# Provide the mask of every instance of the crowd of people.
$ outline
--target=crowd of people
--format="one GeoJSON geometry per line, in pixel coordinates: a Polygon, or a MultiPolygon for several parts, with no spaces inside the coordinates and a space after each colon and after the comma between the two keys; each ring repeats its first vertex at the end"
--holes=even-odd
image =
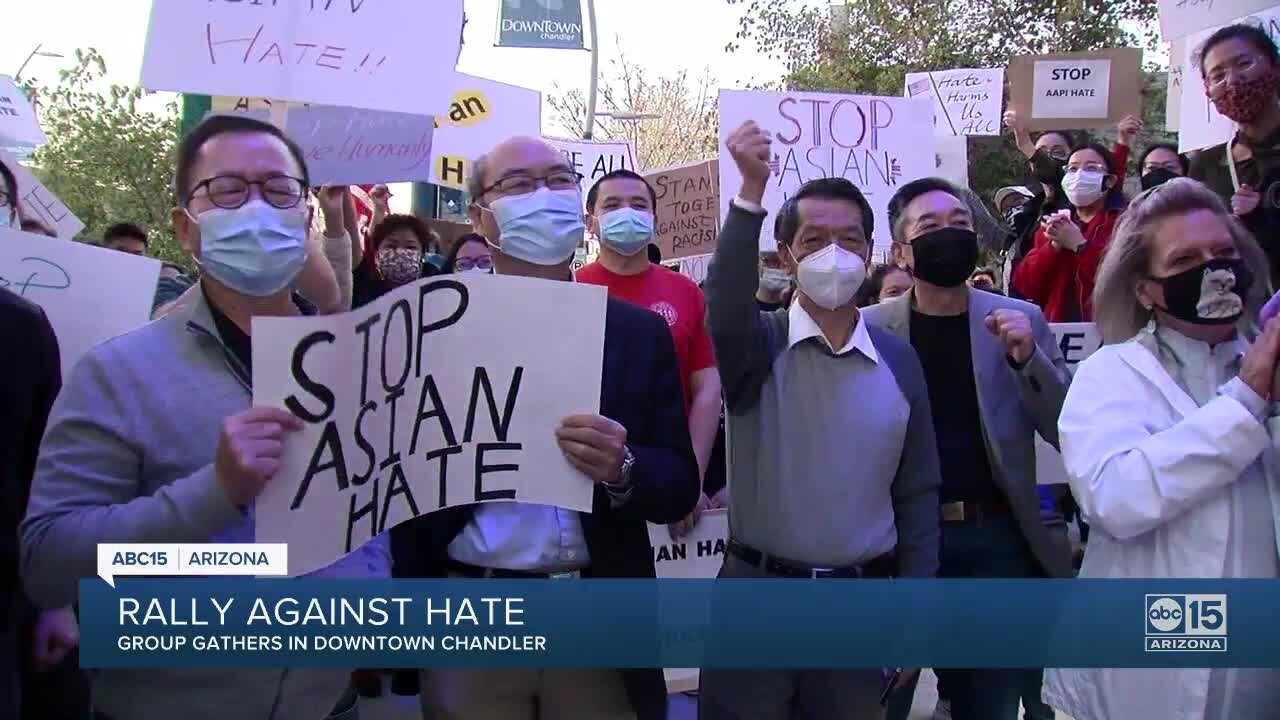
{"type": "MultiPolygon", "coordinates": [[[[941,178],[920,178],[899,186],[889,205],[887,263],[872,264],[876,219],[863,192],[844,178],[811,180],[778,207],[763,206],[773,138],[750,121],[734,131],[723,149],[740,174],[703,286],[654,260],[656,191],[641,175],[621,169],[594,180],[583,198],[580,174],[540,138],[510,137],[474,161],[469,183],[471,232],[447,244],[418,216],[389,213],[387,188],[374,188],[372,218],[362,223],[349,187],[313,187],[302,151],[280,128],[244,115],[212,115],[181,140],[176,159],[172,231],[199,274],[167,266],[156,289],[154,322],[94,347],[62,378],[56,334],[39,306],[0,288],[0,330],[12,350],[0,383],[5,411],[0,453],[6,585],[0,608],[0,716],[31,718],[354,718],[371,676],[336,670],[111,669],[87,677],[76,668],[78,580],[96,576],[97,543],[252,542],[255,499],[274,478],[298,419],[284,409],[252,406],[252,317],[332,314],[363,306],[407,284],[441,274],[484,273],[606,286],[600,413],[570,416],[551,429],[567,461],[595,486],[592,513],[513,502],[453,507],[405,522],[315,575],[323,577],[591,578],[655,576],[647,522],[685,536],[710,508],[727,508],[731,527],[720,578],[1276,578],[1279,482],[1274,463],[1280,322],[1267,302],[1280,264],[1275,166],[1280,149],[1280,54],[1264,31],[1236,24],[1206,41],[1200,71],[1214,107],[1240,125],[1232,141],[1187,158],[1166,144],[1140,149],[1136,164],[1141,192],[1128,198],[1124,184],[1140,123],[1126,118],[1111,149],[1066,130],[1029,136],[1015,112],[1004,119],[1035,183],[1001,188],[989,205],[941,178]],[[1049,325],[1093,321],[1104,345],[1071,374],[1049,325]],[[1037,484],[1036,437],[1062,451],[1070,486],[1037,484]],[[572,273],[573,257],[587,233],[600,241],[599,258],[572,273]],[[1067,523],[1078,516],[1087,550],[1074,558],[1067,523]],[[771,213],[777,247],[760,252],[760,234],[771,213]],[[996,227],[999,253],[982,256],[996,227]]],[[[1280,676],[1273,670],[939,669],[939,716],[982,720],[1049,719],[1057,708],[1077,720],[1125,718],[1246,719],[1272,717],[1280,700],[1280,676]]],[[[661,669],[431,669],[396,677],[392,690],[419,695],[425,718],[665,718],[668,697],[661,669]]],[[[911,669],[704,669],[697,713],[708,720],[908,717],[918,672],[911,669]]],[[[100,244],[118,252],[147,254],[148,230],[123,222],[108,229],[100,244]]],[[[0,164],[0,206],[9,226],[28,228],[12,171],[0,164]]],[[[547,307],[547,333],[565,332],[547,307]]]]}

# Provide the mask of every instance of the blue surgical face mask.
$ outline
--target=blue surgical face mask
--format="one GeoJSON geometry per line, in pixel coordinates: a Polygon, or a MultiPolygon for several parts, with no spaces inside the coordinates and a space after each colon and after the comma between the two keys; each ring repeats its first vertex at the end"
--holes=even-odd
{"type": "Polygon", "coordinates": [[[248,296],[263,297],[277,293],[287,287],[301,271],[306,259],[306,214],[298,208],[278,209],[257,198],[238,208],[232,209],[214,208],[203,212],[196,218],[200,231],[200,265],[203,271],[227,288],[248,296]]]}
{"type": "Polygon", "coordinates": [[[0,207],[0,227],[12,227],[16,225],[15,221],[17,216],[15,209],[11,206],[0,207]]]}
{"type": "Polygon", "coordinates": [[[585,227],[583,223],[581,194],[578,190],[551,190],[544,186],[527,195],[502,197],[493,201],[489,208],[498,226],[500,237],[497,248],[506,255],[529,263],[546,266],[557,265],[570,259],[583,238],[585,227]]]}
{"type": "Polygon", "coordinates": [[[649,212],[627,207],[607,212],[599,218],[600,235],[603,243],[618,254],[629,257],[645,250],[654,233],[654,215],[649,212]]]}

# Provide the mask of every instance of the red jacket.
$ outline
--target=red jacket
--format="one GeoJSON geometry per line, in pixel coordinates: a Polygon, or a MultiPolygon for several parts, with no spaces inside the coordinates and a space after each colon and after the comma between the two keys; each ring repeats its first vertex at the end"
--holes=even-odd
{"type": "MultiPolygon", "coordinates": [[[[1054,248],[1041,226],[1036,229],[1033,249],[1020,262],[1013,274],[1011,285],[1015,293],[1040,306],[1047,322],[1087,322],[1092,320],[1092,294],[1097,270],[1122,209],[1103,209],[1080,229],[1086,243],[1077,252],[1054,248]]],[[[1072,215],[1076,223],[1081,224],[1073,210],[1072,215]]]]}

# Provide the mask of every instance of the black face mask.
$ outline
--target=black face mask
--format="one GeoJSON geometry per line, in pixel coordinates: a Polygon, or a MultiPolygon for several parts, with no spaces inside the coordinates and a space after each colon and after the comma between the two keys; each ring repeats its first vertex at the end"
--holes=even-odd
{"type": "Polygon", "coordinates": [[[1163,184],[1180,176],[1166,169],[1160,168],[1156,168],[1140,177],[1141,187],[1144,191],[1163,184]]]}
{"type": "Polygon", "coordinates": [[[911,244],[914,261],[914,274],[922,280],[941,287],[953,287],[963,284],[974,271],[978,257],[978,242],[976,232],[967,229],[950,227],[935,230],[915,238],[911,244]]]}
{"type": "Polygon", "coordinates": [[[1159,308],[1174,318],[1198,325],[1220,325],[1234,323],[1241,317],[1252,282],[1251,274],[1240,259],[1218,259],[1206,262],[1187,270],[1165,278],[1150,278],[1163,287],[1165,306],[1159,308]]]}
{"type": "Polygon", "coordinates": [[[1059,159],[1041,151],[1037,151],[1030,160],[1031,169],[1035,178],[1043,184],[1053,187],[1059,187],[1065,175],[1065,170],[1067,163],[1067,159],[1059,159]]]}

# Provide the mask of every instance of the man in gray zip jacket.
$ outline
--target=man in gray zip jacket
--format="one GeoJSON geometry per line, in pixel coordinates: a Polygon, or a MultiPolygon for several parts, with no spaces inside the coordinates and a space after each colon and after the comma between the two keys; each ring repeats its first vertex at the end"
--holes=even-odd
{"type": "MultiPolygon", "coordinates": [[[[797,278],[797,298],[789,308],[761,314],[756,306],[758,243],[765,212],[760,205],[769,176],[770,139],[753,123],[747,123],[729,138],[727,145],[744,181],[728,212],[705,283],[710,328],[722,374],[728,417],[730,540],[720,577],[847,578],[878,577],[933,577],[939,560],[938,461],[926,388],[918,358],[906,342],[861,320],[853,296],[865,277],[873,228],[872,210],[860,191],[845,179],[815,180],[803,186],[781,207],[775,233],[782,265],[797,278]]],[[[877,670],[704,670],[701,677],[700,718],[778,720],[794,717],[878,718],[881,675],[877,670]]]]}
{"type": "MultiPolygon", "coordinates": [[[[274,126],[245,117],[212,116],[191,132],[179,146],[174,231],[181,246],[202,262],[203,274],[192,301],[164,318],[95,347],[78,362],[54,404],[37,463],[26,517],[20,529],[24,587],[36,604],[52,608],[74,603],[80,578],[95,577],[97,543],[253,542],[253,501],[275,474],[284,445],[300,421],[277,408],[251,408],[251,317],[301,313],[288,287],[304,266],[307,172],[301,151],[274,126]]],[[[102,670],[93,675],[95,716],[104,720],[224,720],[319,720],[328,714],[347,685],[347,670],[102,670]]],[[[369,560],[356,553],[327,575],[369,575],[369,560]]]]}

